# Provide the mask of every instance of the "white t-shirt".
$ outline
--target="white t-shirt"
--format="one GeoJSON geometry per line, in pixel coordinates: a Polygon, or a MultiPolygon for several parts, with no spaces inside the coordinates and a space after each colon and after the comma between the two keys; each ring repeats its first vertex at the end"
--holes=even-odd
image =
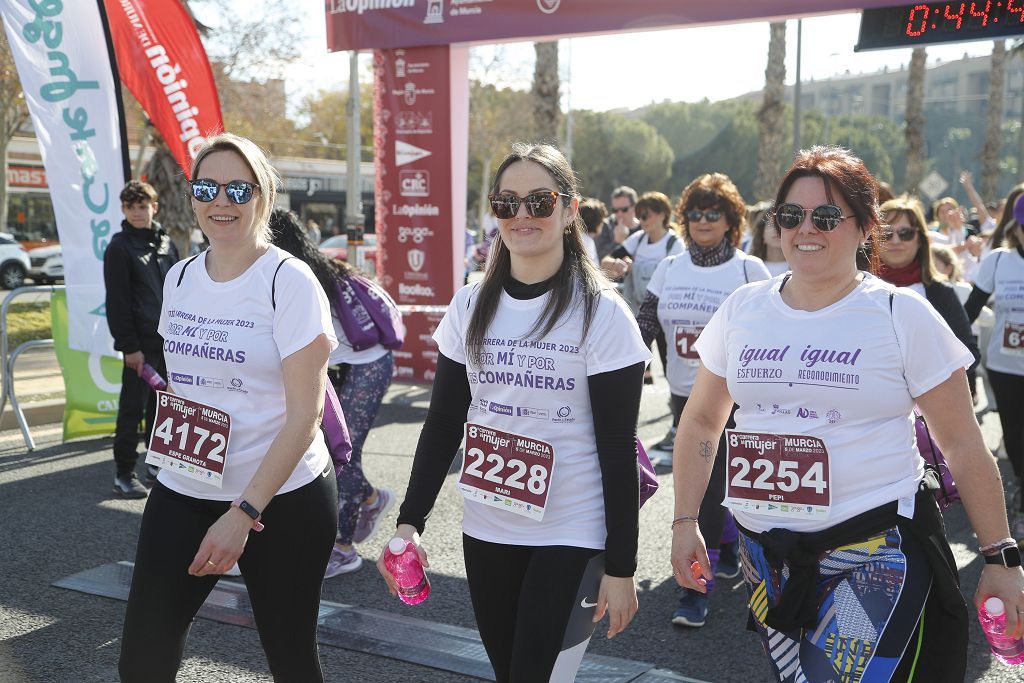
{"type": "Polygon", "coordinates": [[[765,261],[764,264],[771,276],[774,277],[781,275],[789,271],[788,261],[765,261]]]}
{"type": "Polygon", "coordinates": [[[649,283],[658,264],[667,257],[681,253],[684,249],[683,240],[670,230],[657,242],[651,243],[644,230],[638,230],[627,237],[622,246],[632,260],[632,266],[626,277],[631,283],[623,289],[627,294],[633,297],[634,301],[629,302],[631,307],[637,307],[642,303],[649,283]],[[671,248],[667,245],[672,241],[671,248]]]}
{"type": "Polygon", "coordinates": [[[1001,372],[1024,376],[1024,355],[1020,343],[1014,345],[1011,340],[1013,334],[1024,335],[1024,267],[1024,260],[1015,249],[1000,248],[994,250],[981,262],[974,283],[983,291],[993,293],[995,300],[994,308],[995,322],[988,348],[986,367],[1001,372]]]}
{"type": "Polygon", "coordinates": [[[388,353],[388,349],[378,344],[359,351],[353,349],[346,336],[340,322],[332,308],[331,317],[334,333],[338,341],[338,345],[331,353],[328,361],[329,365],[349,364],[354,365],[361,365],[370,363],[379,359],[388,353]]]}
{"type": "Polygon", "coordinates": [[[590,234],[584,233],[582,236],[587,255],[588,255],[595,266],[599,266],[599,261],[597,253],[596,244],[593,238],[590,234]]]}
{"type": "MultiPolygon", "coordinates": [[[[229,282],[214,282],[206,271],[207,250],[192,261],[180,261],[168,273],[164,287],[164,298],[158,330],[163,337],[169,383],[175,394],[216,407],[231,415],[231,428],[221,489],[161,468],[158,481],[174,491],[197,498],[232,501],[244,491],[285,422],[286,412],[282,360],[305,347],[323,333],[336,346],[327,298],[308,265],[273,246],[244,272],[229,282]],[[178,286],[179,275],[187,262],[188,267],[178,286]],[[270,300],[273,283],[276,308],[270,300]]],[[[322,473],[330,462],[330,456],[320,431],[278,493],[288,492],[306,484],[322,473]]]]}
{"type": "Polygon", "coordinates": [[[574,304],[558,325],[541,340],[525,340],[551,293],[529,300],[517,300],[503,292],[494,318],[489,327],[479,364],[466,362],[465,339],[479,284],[471,284],[459,289],[433,336],[442,354],[466,367],[473,398],[466,421],[543,441],[552,446],[555,456],[544,516],[540,521],[464,499],[463,531],[478,540],[515,545],[565,545],[598,549],[605,548],[606,532],[601,472],[599,467],[587,377],[651,360],[650,351],[644,347],[638,326],[623,300],[614,290],[604,290],[598,301],[586,339],[582,340],[582,304],[574,304]]]}
{"type": "Polygon", "coordinates": [[[970,366],[975,359],[926,299],[906,288],[896,288],[869,274],[849,295],[826,308],[812,312],[791,309],[778,293],[783,277],[744,286],[730,296],[711,319],[696,345],[707,370],[726,379],[731,397],[739,406],[736,416],[737,430],[755,433],[805,435],[822,439],[830,457],[831,514],[827,519],[788,518],[736,510],[737,520],[756,533],[780,526],[802,532],[824,529],[888,502],[914,496],[923,473],[923,462],[916,448],[912,411],[915,399],[949,378],[955,370],[970,366]]]}
{"type": "Polygon", "coordinates": [[[648,286],[648,292],[658,297],[658,318],[669,345],[667,377],[671,392],[677,396],[689,396],[696,377],[700,359],[693,346],[700,332],[723,301],[736,289],[749,282],[769,279],[769,272],[761,260],[737,250],[732,258],[718,266],[702,267],[694,265],[688,251],[664,259],[658,266],[648,286]]]}

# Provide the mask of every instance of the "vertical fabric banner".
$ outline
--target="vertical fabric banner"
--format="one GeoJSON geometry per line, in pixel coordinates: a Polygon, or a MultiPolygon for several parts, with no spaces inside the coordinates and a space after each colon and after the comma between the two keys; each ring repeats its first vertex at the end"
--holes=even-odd
{"type": "Polygon", "coordinates": [[[120,93],[110,41],[100,0],[3,0],[0,11],[37,136],[46,172],[63,254],[68,302],[69,346],[76,350],[114,355],[105,315],[105,292],[102,269],[104,250],[122,218],[118,195],[130,174],[120,93]]]}
{"type": "Polygon", "coordinates": [[[63,427],[63,440],[113,433],[116,424],[123,362],[112,357],[71,349],[68,344],[68,311],[65,292],[57,291],[51,296],[50,307],[55,351],[60,365],[65,386],[65,401],[63,427]]]}
{"type": "Polygon", "coordinates": [[[224,130],[218,94],[209,62],[193,21],[179,0],[104,0],[122,81],[138,100],[168,145],[177,162],[188,176],[192,159],[205,142],[207,137],[224,130]]]}
{"type": "Polygon", "coordinates": [[[464,132],[468,124],[468,87],[458,85],[468,83],[468,49],[443,46],[374,51],[375,103],[376,230],[378,238],[378,274],[383,285],[402,308],[408,331],[402,355],[396,354],[396,377],[404,380],[429,381],[436,366],[436,347],[430,337],[437,320],[437,307],[448,305],[463,274],[462,252],[464,244],[467,146],[451,142],[453,126],[464,132]]]}

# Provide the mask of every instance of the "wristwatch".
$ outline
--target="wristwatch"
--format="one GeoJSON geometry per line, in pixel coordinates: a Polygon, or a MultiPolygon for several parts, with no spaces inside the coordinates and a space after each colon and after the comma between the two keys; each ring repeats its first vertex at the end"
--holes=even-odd
{"type": "Polygon", "coordinates": [[[261,522],[261,512],[252,505],[242,498],[235,499],[231,505],[238,508],[253,520],[253,529],[258,532],[263,530],[264,526],[261,522]]]}
{"type": "Polygon", "coordinates": [[[986,564],[1000,565],[1009,568],[1022,566],[1021,555],[1021,551],[1017,545],[1006,545],[995,550],[993,554],[983,555],[984,560],[986,564]]]}

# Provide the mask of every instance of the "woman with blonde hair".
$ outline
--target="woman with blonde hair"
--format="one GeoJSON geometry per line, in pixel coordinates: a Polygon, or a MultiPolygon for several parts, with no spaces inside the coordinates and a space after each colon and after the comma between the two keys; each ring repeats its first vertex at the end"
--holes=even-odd
{"type": "MultiPolygon", "coordinates": [[[[880,207],[883,223],[877,237],[878,253],[882,263],[877,275],[883,280],[899,287],[909,287],[924,297],[939,313],[956,336],[971,352],[977,361],[980,357],[977,340],[971,330],[964,307],[952,283],[935,269],[931,247],[931,233],[926,229],[921,203],[915,199],[904,195],[885,202],[880,207]]],[[[976,362],[968,370],[969,383],[973,387],[976,362]]],[[[876,243],[873,239],[869,244],[873,248],[876,243]]]]}
{"type": "Polygon", "coordinates": [[[209,139],[191,163],[190,204],[211,248],[173,267],[166,278],[160,324],[172,395],[161,395],[148,463],[158,456],[161,469],[143,515],[123,631],[119,671],[123,682],[174,681],[192,620],[222,574],[237,562],[245,581],[261,643],[275,681],[323,682],[316,635],[321,586],[337,528],[337,493],[331,457],[319,426],[323,407],[328,355],[337,344],[327,298],[309,266],[270,243],[269,219],[277,187],[277,175],[262,150],[246,138],[224,133],[209,139]]]}

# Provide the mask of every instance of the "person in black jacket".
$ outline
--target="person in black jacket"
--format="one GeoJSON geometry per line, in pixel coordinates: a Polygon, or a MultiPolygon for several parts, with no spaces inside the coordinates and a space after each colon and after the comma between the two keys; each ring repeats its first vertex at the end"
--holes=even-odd
{"type": "MultiPolygon", "coordinates": [[[[147,444],[156,407],[156,395],[140,377],[143,367],[147,363],[166,378],[161,336],[157,331],[163,297],[163,285],[167,272],[180,259],[177,250],[165,231],[153,220],[158,208],[157,195],[153,186],[132,179],[119,194],[125,219],[121,225],[121,231],[113,236],[104,256],[104,279],[106,291],[106,314],[115,349],[124,354],[124,366],[113,450],[116,467],[113,493],[126,498],[144,498],[148,493],[134,472],[138,457],[139,425],[145,411],[147,444]]],[[[147,482],[155,477],[155,471],[147,472],[147,482]]]]}
{"type": "Polygon", "coordinates": [[[975,384],[974,377],[980,354],[976,336],[972,334],[966,311],[953,286],[936,271],[932,260],[930,238],[927,230],[922,208],[917,200],[904,195],[883,203],[880,207],[884,223],[880,236],[880,254],[882,265],[878,275],[884,280],[898,286],[909,287],[925,297],[946,322],[956,337],[965,345],[975,358],[975,362],[968,371],[969,384],[973,393],[975,384]]]}

